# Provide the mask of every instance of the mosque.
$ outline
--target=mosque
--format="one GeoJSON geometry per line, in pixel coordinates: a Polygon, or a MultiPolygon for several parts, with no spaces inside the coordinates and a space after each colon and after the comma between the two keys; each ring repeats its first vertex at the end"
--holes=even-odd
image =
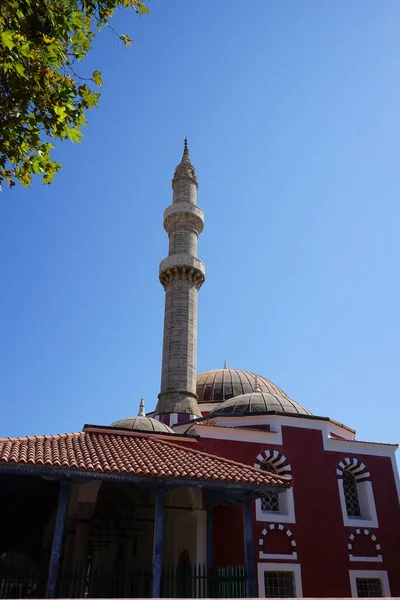
{"type": "Polygon", "coordinates": [[[325,416],[314,415],[262,375],[229,367],[196,374],[198,291],[205,280],[205,267],[196,250],[204,224],[203,212],[197,204],[198,181],[185,139],[183,155],[172,180],[173,200],[164,213],[164,226],[169,238],[168,256],[160,263],[159,278],[165,290],[165,307],[161,387],[155,412],[146,416],[143,400],[137,416],[120,419],[108,426],[87,424],[77,433],[0,439],[0,598],[94,598],[153,597],[186,598],[225,597],[400,597],[400,572],[398,566],[400,484],[395,459],[396,445],[356,440],[354,430],[325,416]]]}

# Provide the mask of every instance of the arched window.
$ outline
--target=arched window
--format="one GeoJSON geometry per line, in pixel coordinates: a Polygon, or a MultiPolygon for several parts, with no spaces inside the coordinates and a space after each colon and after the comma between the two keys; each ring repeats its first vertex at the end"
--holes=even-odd
{"type": "Polygon", "coordinates": [[[336,471],[338,479],[339,495],[342,510],[344,525],[348,526],[367,527],[378,527],[378,523],[370,472],[364,463],[359,459],[355,457],[346,457],[339,462],[336,471]]]}
{"type": "Polygon", "coordinates": [[[343,488],[345,500],[347,515],[350,517],[360,517],[361,513],[359,497],[357,487],[357,482],[355,477],[347,468],[343,472],[343,488]]]}
{"type": "MultiPolygon", "coordinates": [[[[278,494],[273,492],[269,492],[268,494],[261,498],[261,508],[263,512],[279,512],[279,498],[278,494]]],[[[261,463],[260,468],[261,470],[269,472],[277,475],[277,470],[275,466],[270,462],[266,460],[261,463]]]]}
{"type": "MultiPolygon", "coordinates": [[[[294,505],[293,491],[291,488],[283,492],[279,493],[270,492],[260,499],[256,499],[256,519],[259,521],[270,521],[290,523],[295,522],[294,505]]],[[[292,477],[291,466],[287,458],[279,450],[268,449],[260,452],[257,456],[254,463],[254,467],[284,477],[292,477]]]]}

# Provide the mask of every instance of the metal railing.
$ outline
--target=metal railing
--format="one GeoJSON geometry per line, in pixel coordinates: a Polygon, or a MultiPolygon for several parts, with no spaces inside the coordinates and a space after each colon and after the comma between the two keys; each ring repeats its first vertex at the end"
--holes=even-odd
{"type": "MultiPolygon", "coordinates": [[[[58,598],[150,598],[152,589],[152,570],[148,568],[127,569],[120,567],[115,567],[111,569],[76,567],[72,572],[64,574],[59,583],[57,594],[58,598]]],[[[204,566],[188,567],[176,567],[168,566],[163,569],[161,585],[161,597],[166,598],[242,598],[247,596],[247,578],[245,568],[241,566],[225,566],[208,569],[204,566]]]]}
{"type": "MultiPolygon", "coordinates": [[[[128,569],[123,567],[103,568],[95,568],[86,566],[76,566],[70,571],[61,570],[57,587],[57,598],[150,598],[152,590],[152,569],[143,567],[128,569]]],[[[163,570],[161,585],[161,597],[166,598],[244,598],[247,594],[247,576],[244,566],[222,566],[208,569],[204,566],[186,567],[167,566],[163,570]]],[[[0,599],[43,598],[45,581],[41,575],[30,568],[25,570],[18,569],[0,570],[0,599]]]]}
{"type": "Polygon", "coordinates": [[[5,573],[0,572],[0,598],[2,599],[39,598],[45,591],[40,589],[39,582],[40,578],[39,573],[28,570],[29,571],[23,573],[16,571],[12,571],[5,573]]]}

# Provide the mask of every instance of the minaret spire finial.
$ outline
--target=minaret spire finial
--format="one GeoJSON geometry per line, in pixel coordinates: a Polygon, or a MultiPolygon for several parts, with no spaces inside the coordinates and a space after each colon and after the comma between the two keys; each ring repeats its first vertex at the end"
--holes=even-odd
{"type": "Polygon", "coordinates": [[[145,416],[145,405],[144,400],[145,399],[141,398],[139,408],[138,416],[145,416]]]}
{"type": "Polygon", "coordinates": [[[190,161],[189,151],[188,144],[188,140],[186,136],[185,135],[184,142],[184,148],[183,152],[182,161],[186,160],[190,161]]]}

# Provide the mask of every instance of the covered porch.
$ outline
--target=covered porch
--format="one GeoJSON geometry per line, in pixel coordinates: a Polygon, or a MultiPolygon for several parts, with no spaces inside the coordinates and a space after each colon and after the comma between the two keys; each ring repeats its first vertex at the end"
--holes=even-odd
{"type": "MultiPolygon", "coordinates": [[[[12,442],[14,460],[5,460],[0,452],[0,598],[111,597],[256,597],[252,524],[252,500],[270,491],[284,491],[290,482],[244,465],[208,455],[154,436],[126,433],[117,436],[87,429],[79,434],[79,448],[95,446],[96,441],[102,449],[103,470],[59,465],[21,462],[21,454],[29,455],[28,448],[15,448],[24,441],[12,442]],[[224,552],[216,546],[214,519],[222,514],[234,527],[226,557],[237,560],[224,562],[224,552]],[[115,462],[115,469],[103,468],[115,462]],[[127,464],[131,464],[131,472],[127,472],[127,464]],[[116,461],[118,449],[119,465],[116,461]]],[[[75,459],[79,455],[77,444],[72,444],[75,459]]],[[[32,439],[25,438],[27,447],[36,445],[32,439]]],[[[82,452],[82,463],[89,462],[82,452]]],[[[52,438],[53,451],[57,445],[52,438]]]]}

